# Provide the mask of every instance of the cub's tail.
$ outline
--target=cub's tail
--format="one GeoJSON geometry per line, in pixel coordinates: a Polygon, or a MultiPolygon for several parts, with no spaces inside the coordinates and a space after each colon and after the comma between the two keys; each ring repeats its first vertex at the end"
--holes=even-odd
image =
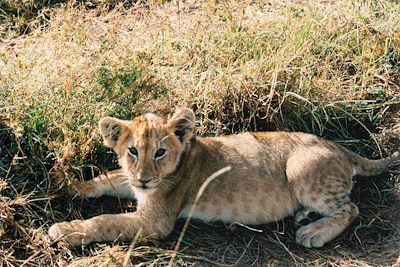
{"type": "Polygon", "coordinates": [[[350,156],[349,160],[353,167],[355,174],[363,176],[373,176],[378,175],[390,169],[399,170],[400,164],[400,151],[396,152],[390,156],[382,159],[376,160],[371,160],[360,156],[355,153],[348,151],[348,155],[350,156]]]}

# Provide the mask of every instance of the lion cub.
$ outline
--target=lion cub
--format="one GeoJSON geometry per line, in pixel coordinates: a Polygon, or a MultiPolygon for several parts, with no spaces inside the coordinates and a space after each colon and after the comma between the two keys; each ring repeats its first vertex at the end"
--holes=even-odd
{"type": "Polygon", "coordinates": [[[208,138],[194,136],[195,117],[193,111],[185,108],[177,111],[171,119],[167,120],[149,112],[130,121],[125,121],[109,117],[104,118],[99,122],[100,131],[104,138],[104,142],[117,153],[122,168],[97,177],[92,180],[77,186],[78,195],[86,197],[98,197],[105,195],[133,198],[137,199],[137,211],[132,213],[100,215],[87,220],[76,220],[69,222],[56,223],[49,228],[49,235],[54,240],[63,239],[72,245],[101,241],[132,240],[141,228],[142,236],[155,238],[167,236],[172,230],[177,219],[187,215],[201,185],[210,175],[224,167],[231,166],[231,170],[216,178],[207,186],[194,211],[193,218],[208,221],[218,220],[227,223],[238,222],[251,225],[269,223],[295,214],[295,221],[302,225],[296,232],[296,243],[306,247],[320,247],[336,237],[349,225],[358,214],[358,208],[350,199],[350,192],[352,188],[352,177],[356,175],[373,176],[381,173],[400,159],[398,151],[393,156],[379,160],[371,160],[363,158],[334,143],[309,134],[294,132],[260,132],[208,138]],[[322,215],[317,219],[305,224],[310,213],[322,215]]]}

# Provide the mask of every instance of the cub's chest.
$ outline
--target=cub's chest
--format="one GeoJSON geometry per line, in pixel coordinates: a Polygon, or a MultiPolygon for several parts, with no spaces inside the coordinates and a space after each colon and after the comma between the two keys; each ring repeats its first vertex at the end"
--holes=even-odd
{"type": "Polygon", "coordinates": [[[137,202],[137,206],[143,205],[149,198],[151,198],[154,193],[155,193],[156,189],[146,189],[145,191],[139,188],[135,188],[133,189],[135,197],[135,198],[137,202]]]}

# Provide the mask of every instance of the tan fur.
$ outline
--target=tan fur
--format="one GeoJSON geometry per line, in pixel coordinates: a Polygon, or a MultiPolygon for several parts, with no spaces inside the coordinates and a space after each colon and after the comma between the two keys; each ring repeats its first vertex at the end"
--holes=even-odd
{"type": "Polygon", "coordinates": [[[73,245],[98,241],[132,240],[141,228],[144,237],[165,237],[171,232],[177,219],[188,214],[199,188],[210,175],[226,166],[231,166],[232,170],[213,180],[205,190],[192,217],[206,221],[220,220],[227,223],[238,222],[245,224],[261,224],[275,221],[296,213],[295,221],[301,224],[311,212],[322,214],[321,218],[300,227],[296,234],[296,242],[306,247],[320,247],[340,234],[358,214],[357,206],[349,200],[352,187],[352,176],[356,174],[375,175],[386,170],[389,166],[399,159],[398,153],[388,158],[380,160],[371,160],[365,159],[332,142],[321,139],[313,135],[302,133],[275,132],[244,133],[236,135],[209,138],[193,137],[194,113],[188,109],[178,110],[171,119],[166,120],[153,114],[146,114],[129,121],[124,121],[108,117],[101,120],[99,124],[106,145],[110,146],[118,155],[121,169],[99,177],[76,187],[79,195],[89,197],[98,197],[105,194],[126,197],[134,197],[138,200],[137,212],[112,215],[102,215],[83,221],[78,220],[54,224],[49,230],[50,238],[64,240],[73,245]],[[161,148],[166,150],[162,158],[155,159],[156,151],[161,148]],[[145,184],[147,188],[140,188],[145,184]]]}

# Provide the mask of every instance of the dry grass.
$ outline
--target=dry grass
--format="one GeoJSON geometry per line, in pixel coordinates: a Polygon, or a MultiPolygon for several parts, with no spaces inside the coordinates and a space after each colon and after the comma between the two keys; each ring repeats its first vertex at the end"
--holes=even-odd
{"type": "MultiPolygon", "coordinates": [[[[152,265],[168,265],[184,222],[179,222],[170,237],[165,240],[131,244],[96,244],[72,250],[62,245],[50,244],[46,236],[47,229],[53,222],[78,218],[87,218],[103,212],[115,213],[134,209],[134,203],[105,198],[98,200],[71,200],[63,191],[73,179],[87,179],[103,170],[116,167],[114,155],[102,146],[96,127],[99,118],[107,114],[127,119],[146,110],[168,115],[177,106],[188,106],[194,109],[198,118],[198,133],[211,135],[249,130],[299,130],[313,133],[336,141],[363,155],[376,158],[398,149],[400,137],[400,4],[383,0],[370,2],[330,1],[309,2],[293,1],[232,1],[220,3],[213,1],[168,2],[162,5],[146,2],[112,8],[106,3],[89,8],[76,2],[46,9],[46,19],[37,23],[30,23],[29,34],[23,34],[11,24],[2,24],[4,34],[0,35],[0,154],[0,266],[75,265],[123,265],[128,254],[133,264],[152,265]]],[[[262,233],[238,225],[228,226],[192,222],[175,259],[175,265],[197,265],[232,264],[241,266],[276,265],[400,265],[399,173],[394,172],[374,179],[358,179],[352,196],[362,212],[359,220],[341,236],[323,249],[313,250],[298,247],[294,241],[294,229],[290,218],[283,222],[257,227],[262,233]]],[[[7,0],[8,8],[18,2],[7,0]]],[[[20,19],[31,19],[22,15],[20,19]]]]}

